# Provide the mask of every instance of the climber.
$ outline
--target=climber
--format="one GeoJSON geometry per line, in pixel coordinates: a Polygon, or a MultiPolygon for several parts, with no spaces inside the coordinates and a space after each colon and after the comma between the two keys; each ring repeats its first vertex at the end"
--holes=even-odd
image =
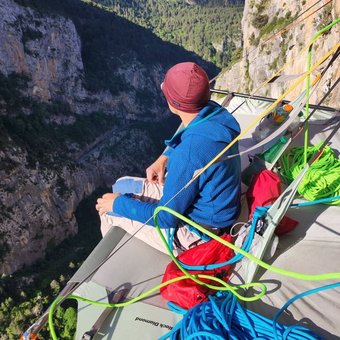
{"type": "MultiPolygon", "coordinates": [[[[209,80],[205,71],[195,63],[186,62],[177,64],[168,70],[161,87],[171,112],[179,116],[184,127],[166,142],[167,148],[159,158],[146,169],[146,178],[125,177],[118,180],[113,187],[113,193],[107,193],[97,200],[96,208],[101,218],[101,229],[103,237],[111,227],[118,226],[162,252],[167,252],[154,226],[153,215],[157,206],[166,206],[186,216],[217,235],[226,234],[239,215],[240,209],[240,158],[236,157],[224,162],[218,162],[209,167],[203,174],[186,188],[180,191],[192,178],[196,170],[203,167],[235,138],[240,132],[239,124],[229,112],[218,104],[210,100],[209,80]]],[[[162,231],[166,236],[166,230],[176,228],[173,247],[175,255],[204,241],[199,234],[167,212],[161,211],[157,216],[162,231]]],[[[236,142],[229,150],[229,154],[238,154],[238,146],[236,142]]]]}

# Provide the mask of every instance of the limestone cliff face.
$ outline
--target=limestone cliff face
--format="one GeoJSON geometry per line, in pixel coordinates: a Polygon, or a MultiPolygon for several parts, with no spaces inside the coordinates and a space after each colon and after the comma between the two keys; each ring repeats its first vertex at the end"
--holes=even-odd
{"type": "MultiPolygon", "coordinates": [[[[44,102],[53,102],[58,101],[68,103],[72,111],[83,114],[101,110],[108,112],[117,111],[117,107],[123,102],[132,118],[138,111],[138,106],[134,105],[135,101],[134,92],[129,93],[129,99],[123,94],[113,96],[109,90],[94,91],[87,91],[85,84],[85,74],[82,56],[82,49],[80,37],[72,20],[61,15],[40,13],[28,7],[21,6],[12,0],[3,0],[0,4],[1,27],[0,34],[0,70],[3,74],[8,75],[14,72],[28,76],[30,80],[26,94],[44,102]]],[[[136,90],[144,89],[145,86],[150,88],[150,94],[157,95],[158,87],[154,86],[154,82],[159,83],[164,69],[156,64],[151,73],[137,59],[127,67],[123,65],[116,72],[136,90]]],[[[157,109],[150,107],[152,113],[157,113],[157,109]]],[[[124,115],[122,110],[116,114],[124,115]]]]}
{"type": "MultiPolygon", "coordinates": [[[[123,83],[129,83],[129,88],[114,95],[108,90],[103,89],[95,91],[87,89],[84,81],[86,74],[83,60],[81,40],[73,21],[61,15],[39,12],[29,7],[23,7],[13,0],[2,0],[0,4],[0,73],[5,77],[14,73],[25,75],[28,80],[27,86],[20,90],[20,95],[35,103],[9,110],[0,94],[0,130],[12,122],[25,121],[27,126],[35,120],[34,106],[67,103],[68,114],[62,106],[57,113],[46,114],[44,110],[49,110],[48,106],[42,106],[43,124],[59,131],[66,130],[80,119],[87,120],[95,112],[102,112],[110,124],[111,117],[118,123],[108,126],[102,125],[102,134],[96,135],[84,144],[68,141],[60,140],[61,151],[46,151],[40,146],[42,155],[35,158],[32,165],[29,149],[24,143],[18,143],[23,138],[17,130],[13,136],[0,137],[0,273],[11,273],[43,257],[47,248],[58,244],[67,237],[76,233],[78,228],[74,213],[80,201],[100,186],[109,186],[120,176],[128,174],[143,174],[143,170],[155,158],[155,139],[149,132],[142,133],[148,124],[164,119],[165,106],[160,94],[159,85],[168,65],[162,62],[145,65],[135,54],[126,65],[122,60],[116,71],[115,76],[119,76],[123,83]],[[46,158],[51,161],[46,166],[46,158]]],[[[32,132],[31,139],[40,139],[39,132],[32,132]]],[[[12,107],[19,98],[12,98],[12,107]]],[[[28,131],[23,130],[22,134],[28,135],[28,131]]],[[[107,56],[111,61],[115,56],[107,56]]],[[[92,124],[101,124],[93,120],[92,124]]],[[[46,143],[55,143],[52,139],[46,143]]]]}
{"type": "MultiPolygon", "coordinates": [[[[243,58],[229,70],[220,75],[216,83],[217,88],[251,93],[261,85],[264,81],[268,79],[287,62],[294,58],[294,60],[285,67],[281,74],[288,75],[299,75],[306,71],[307,59],[306,49],[302,54],[298,54],[312,39],[315,33],[337,18],[340,13],[340,5],[338,1],[334,0],[329,4],[319,3],[314,6],[310,1],[290,1],[280,2],[268,0],[247,0],[245,5],[242,23],[243,37],[243,58]],[[280,30],[287,25],[287,31],[280,30]]],[[[339,42],[340,30],[340,24],[336,24],[328,33],[321,36],[314,44],[312,65],[318,61],[324,54],[339,42]]],[[[310,102],[317,103],[340,76],[340,65],[337,60],[326,73],[312,98],[310,102]]],[[[275,82],[264,87],[256,94],[269,96],[276,98],[294,82],[295,81],[275,82]]],[[[340,101],[339,91],[333,91],[325,103],[337,107],[340,101]]],[[[286,98],[291,99],[305,87],[305,81],[286,98]]],[[[319,73],[326,66],[327,62],[317,69],[319,73]]],[[[312,78],[318,73],[314,72],[312,78]]]]}
{"type": "MultiPolygon", "coordinates": [[[[62,169],[62,173],[58,174],[52,171],[41,171],[41,169],[29,170],[23,166],[19,166],[8,176],[1,175],[2,182],[0,195],[2,215],[1,220],[1,244],[6,254],[1,262],[1,273],[10,273],[19,269],[24,265],[29,265],[42,256],[47,248],[58,244],[67,237],[77,232],[77,226],[74,214],[77,205],[82,198],[93,191],[98,181],[95,177],[89,178],[89,173],[78,169],[75,173],[67,168],[62,169]],[[66,192],[62,192],[61,185],[66,192]]],[[[21,160],[25,165],[25,158],[22,154],[21,160]]]]}
{"type": "Polygon", "coordinates": [[[3,0],[0,5],[1,26],[0,37],[0,71],[7,75],[14,72],[27,74],[31,79],[28,90],[29,94],[45,101],[58,100],[64,100],[71,103],[85,98],[86,94],[82,85],[83,73],[83,65],[80,52],[81,46],[79,37],[72,21],[63,17],[40,16],[29,8],[19,6],[11,0],[3,0]]]}

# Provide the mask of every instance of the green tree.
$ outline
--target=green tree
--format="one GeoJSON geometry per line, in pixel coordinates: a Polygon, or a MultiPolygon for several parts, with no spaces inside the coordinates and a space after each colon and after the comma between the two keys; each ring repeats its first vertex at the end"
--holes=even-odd
{"type": "Polygon", "coordinates": [[[50,284],[50,286],[54,295],[58,295],[60,291],[60,285],[58,281],[54,280],[52,280],[50,284]]]}
{"type": "Polygon", "coordinates": [[[75,309],[72,307],[68,307],[65,312],[63,316],[63,321],[64,329],[62,333],[62,337],[65,339],[73,339],[73,335],[75,334],[77,318],[77,315],[75,309]]]}

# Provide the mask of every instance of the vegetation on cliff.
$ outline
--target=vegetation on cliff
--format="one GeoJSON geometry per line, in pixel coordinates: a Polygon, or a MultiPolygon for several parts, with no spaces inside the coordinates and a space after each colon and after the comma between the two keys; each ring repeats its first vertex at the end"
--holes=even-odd
{"type": "MultiPolygon", "coordinates": [[[[61,0],[57,2],[52,0],[15,0],[18,4],[32,8],[42,15],[61,15],[71,19],[74,23],[81,40],[82,50],[82,58],[85,74],[85,84],[88,89],[95,92],[101,90],[110,90],[111,93],[116,94],[120,91],[130,91],[132,86],[116,71],[121,67],[126,68],[137,60],[147,67],[152,67],[157,64],[162,64],[166,69],[179,61],[193,60],[199,63],[206,69],[210,76],[216,75],[219,69],[210,62],[204,62],[198,54],[192,53],[176,45],[182,45],[173,41],[169,42],[161,40],[150,30],[135,24],[111,12],[83,3],[79,0],[61,0]]],[[[202,17],[202,21],[209,22],[209,20],[202,17]]],[[[183,19],[181,14],[178,19],[183,19]]],[[[240,12],[238,18],[242,17],[240,12]]]]}

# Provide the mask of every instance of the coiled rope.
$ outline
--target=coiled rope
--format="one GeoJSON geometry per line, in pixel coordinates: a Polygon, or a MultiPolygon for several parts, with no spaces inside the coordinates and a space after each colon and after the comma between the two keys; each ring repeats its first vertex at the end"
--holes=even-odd
{"type": "MultiPolygon", "coordinates": [[[[336,156],[334,150],[327,145],[318,159],[310,167],[307,171],[298,188],[298,193],[308,200],[313,201],[324,198],[336,196],[340,195],[340,161],[336,156]]],[[[286,153],[282,155],[279,161],[281,168],[280,175],[290,184],[298,175],[304,166],[304,146],[299,146],[288,149],[286,153]]],[[[322,143],[318,144],[318,145],[307,147],[307,159],[309,160],[317,151],[322,143]]],[[[335,205],[340,205],[340,199],[337,200],[329,201],[328,204],[335,205]]]]}
{"type": "Polygon", "coordinates": [[[185,339],[212,339],[216,340],[231,339],[235,340],[242,339],[248,340],[259,339],[285,339],[289,340],[320,339],[322,338],[305,327],[299,325],[287,326],[277,323],[277,320],[290,304],[303,297],[329,289],[340,287],[340,283],[335,283],[310,290],[297,295],[286,303],[276,314],[272,320],[258,314],[242,307],[235,297],[230,292],[226,293],[218,292],[215,297],[209,296],[209,301],[201,303],[187,311],[182,309],[179,313],[184,314],[183,319],[176,324],[172,330],[158,340],[164,340],[170,338],[170,340],[185,339]]]}

